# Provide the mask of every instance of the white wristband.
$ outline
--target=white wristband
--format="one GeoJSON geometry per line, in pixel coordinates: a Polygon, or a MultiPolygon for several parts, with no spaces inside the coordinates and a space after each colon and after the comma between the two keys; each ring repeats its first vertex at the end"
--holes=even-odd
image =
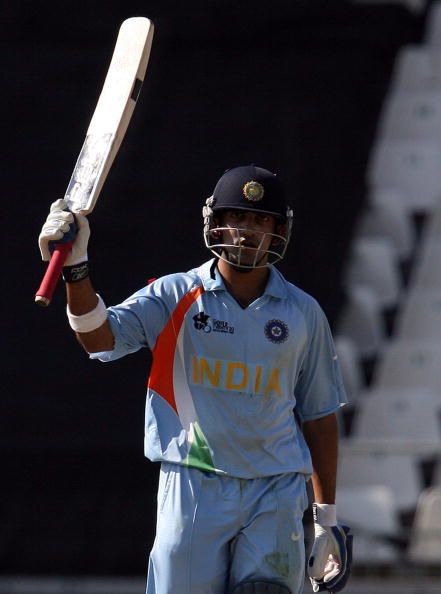
{"type": "Polygon", "coordinates": [[[100,327],[107,319],[107,309],[101,297],[97,293],[98,301],[97,306],[89,312],[83,315],[75,315],[70,312],[69,306],[67,306],[67,315],[71,328],[76,332],[83,333],[90,332],[100,327]]]}
{"type": "Polygon", "coordinates": [[[313,514],[314,522],[323,526],[333,526],[337,525],[336,504],[329,504],[313,503],[313,514]]]}

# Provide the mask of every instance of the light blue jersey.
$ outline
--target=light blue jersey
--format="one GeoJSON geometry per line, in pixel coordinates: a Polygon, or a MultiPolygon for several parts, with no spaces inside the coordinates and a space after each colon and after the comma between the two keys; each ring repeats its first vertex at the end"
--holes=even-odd
{"type": "Polygon", "coordinates": [[[153,358],[147,393],[145,433],[145,454],[151,461],[164,461],[240,478],[254,478],[289,473],[312,474],[311,458],[298,423],[322,417],[334,412],[347,401],[329,326],[322,310],[313,298],[286,280],[275,267],[270,267],[270,275],[264,294],[244,310],[227,290],[213,259],[196,269],[163,277],[139,291],[118,306],[108,308],[108,318],[115,337],[114,350],[90,355],[103,361],[111,361],[145,347],[151,349],[153,358]]]}

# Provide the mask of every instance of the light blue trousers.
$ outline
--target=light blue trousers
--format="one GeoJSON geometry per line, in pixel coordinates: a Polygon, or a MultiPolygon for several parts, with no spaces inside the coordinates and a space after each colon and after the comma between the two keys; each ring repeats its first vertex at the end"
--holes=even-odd
{"type": "Polygon", "coordinates": [[[302,517],[308,503],[304,475],[292,474],[246,480],[221,476],[178,465],[163,463],[161,467],[158,494],[157,527],[156,537],[149,561],[146,594],[228,594],[241,581],[255,579],[273,580],[289,587],[293,594],[302,592],[304,582],[305,550],[302,517]]]}

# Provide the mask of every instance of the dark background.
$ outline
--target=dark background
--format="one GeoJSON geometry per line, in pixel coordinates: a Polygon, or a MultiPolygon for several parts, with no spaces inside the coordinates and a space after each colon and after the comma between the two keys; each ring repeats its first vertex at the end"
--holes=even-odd
{"type": "Polygon", "coordinates": [[[147,77],[132,122],[91,219],[92,234],[90,252],[95,286],[108,304],[118,302],[145,284],[147,278],[194,267],[209,257],[202,243],[201,206],[225,168],[252,162],[280,173],[289,191],[295,214],[293,241],[281,268],[288,278],[318,298],[333,325],[342,303],[341,274],[354,223],[365,201],[364,172],[379,113],[398,49],[406,43],[421,41],[425,15],[415,15],[399,4],[356,5],[338,0],[147,2],[12,2],[2,8],[3,136],[2,180],[3,232],[2,350],[3,370],[0,405],[0,569],[1,573],[56,574],[143,574],[154,533],[157,466],[143,459],[144,386],[150,360],[145,352],[107,366],[88,360],[68,329],[62,286],[48,311],[33,306],[33,297],[44,269],[37,248],[37,237],[51,202],[64,193],[104,79],[120,23],[129,16],[147,16],[155,20],[156,30],[147,77]]]}

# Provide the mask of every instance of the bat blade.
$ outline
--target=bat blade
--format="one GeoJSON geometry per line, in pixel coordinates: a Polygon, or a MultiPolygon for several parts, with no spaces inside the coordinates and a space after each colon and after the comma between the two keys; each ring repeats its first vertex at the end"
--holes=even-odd
{"type": "MultiPolygon", "coordinates": [[[[150,20],[142,16],[126,19],[121,25],[109,68],[94,112],[87,131],[85,140],[74,169],[65,194],[65,199],[71,212],[87,215],[93,210],[109,171],[122,142],[134,110],[146,71],[152,43],[154,28],[150,20]]],[[[56,265],[50,265],[36,294],[35,302],[45,307],[49,304],[68,251],[63,249],[63,255],[57,254],[56,265]]]]}

